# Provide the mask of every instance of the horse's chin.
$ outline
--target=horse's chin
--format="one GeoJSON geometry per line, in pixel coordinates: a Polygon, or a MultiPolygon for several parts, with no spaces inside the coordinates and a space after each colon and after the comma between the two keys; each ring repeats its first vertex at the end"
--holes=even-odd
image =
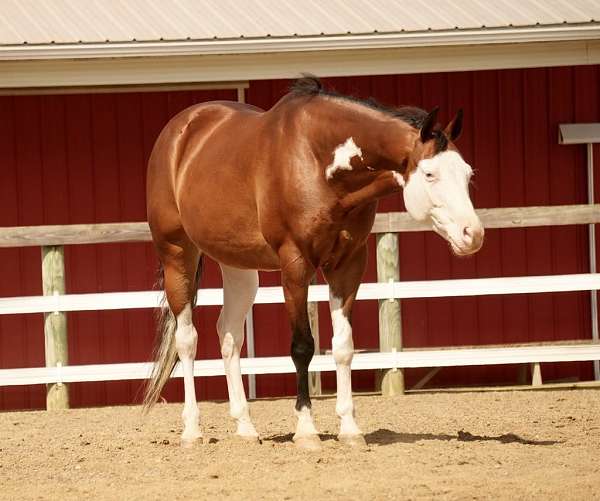
{"type": "Polygon", "coordinates": [[[454,255],[458,256],[459,257],[464,257],[472,254],[476,252],[476,250],[466,249],[460,247],[455,244],[452,240],[448,240],[451,249],[454,255]]]}
{"type": "Polygon", "coordinates": [[[468,246],[462,245],[458,245],[453,239],[446,237],[446,238],[454,255],[461,257],[465,257],[474,254],[479,251],[482,245],[482,241],[474,245],[468,246]]]}
{"type": "Polygon", "coordinates": [[[450,232],[448,232],[443,228],[434,224],[433,223],[432,227],[435,232],[448,242],[450,248],[453,254],[458,257],[465,257],[473,254],[477,252],[481,247],[481,242],[479,242],[475,245],[465,245],[464,242],[455,240],[450,232]]]}

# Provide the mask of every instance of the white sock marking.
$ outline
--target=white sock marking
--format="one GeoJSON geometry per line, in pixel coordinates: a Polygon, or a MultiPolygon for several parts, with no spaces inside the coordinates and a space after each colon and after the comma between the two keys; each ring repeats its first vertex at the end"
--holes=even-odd
{"type": "Polygon", "coordinates": [[[330,293],[330,307],[333,327],[332,350],[336,366],[337,393],[336,412],[340,418],[340,435],[355,435],[362,434],[354,419],[354,408],[352,398],[351,375],[351,364],[354,352],[352,336],[352,328],[348,320],[343,311],[343,306],[341,298],[336,297],[330,293]]]}
{"type": "Polygon", "coordinates": [[[362,161],[362,151],[355,143],[352,137],[350,137],[342,144],[338,145],[334,151],[334,157],[333,161],[326,169],[326,179],[331,179],[337,170],[353,170],[350,162],[353,157],[358,156],[362,161]]]}
{"type": "Polygon", "coordinates": [[[237,422],[237,435],[249,437],[257,437],[258,435],[254,426],[251,421],[240,369],[240,355],[244,340],[244,323],[246,315],[254,300],[258,285],[258,274],[256,270],[243,270],[221,265],[223,278],[224,302],[217,324],[228,389],[230,405],[230,414],[237,422]]]}
{"type": "Polygon", "coordinates": [[[307,407],[302,407],[300,411],[294,410],[298,420],[296,431],[294,438],[298,439],[297,438],[305,436],[317,435],[318,433],[314,425],[311,409],[307,407]]]}
{"type": "Polygon", "coordinates": [[[184,429],[182,435],[182,439],[191,441],[202,436],[199,425],[199,410],[197,404],[194,384],[193,365],[196,354],[197,338],[197,333],[194,327],[192,319],[192,308],[188,303],[177,317],[177,326],[175,334],[176,347],[182,366],[184,377],[184,408],[182,414],[184,429]]]}

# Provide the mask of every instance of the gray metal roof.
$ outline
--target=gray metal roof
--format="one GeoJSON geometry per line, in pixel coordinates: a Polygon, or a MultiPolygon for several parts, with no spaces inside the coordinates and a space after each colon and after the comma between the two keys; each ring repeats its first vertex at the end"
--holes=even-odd
{"type": "MultiPolygon", "coordinates": [[[[43,46],[75,45],[79,47],[120,44],[132,45],[202,42],[204,47],[218,45],[225,48],[224,42],[233,42],[235,47],[260,41],[273,42],[287,40],[291,48],[293,40],[365,37],[384,39],[393,35],[394,40],[410,39],[418,34],[415,44],[429,45],[429,38],[445,43],[434,35],[446,34],[451,37],[458,33],[493,33],[502,32],[514,34],[517,41],[540,40],[541,32],[563,33],[586,29],[584,38],[593,37],[600,25],[600,0],[284,0],[3,0],[0,4],[0,55],[15,49],[32,51],[43,46]],[[531,34],[520,40],[518,35],[523,33],[531,34]]],[[[307,50],[299,43],[300,50],[307,50]]]]}

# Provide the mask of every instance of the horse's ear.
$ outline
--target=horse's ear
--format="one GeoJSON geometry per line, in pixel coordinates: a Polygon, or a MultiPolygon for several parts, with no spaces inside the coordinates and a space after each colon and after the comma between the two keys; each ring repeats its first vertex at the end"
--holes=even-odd
{"type": "Polygon", "coordinates": [[[436,123],[437,115],[440,107],[435,107],[427,116],[424,121],[420,131],[421,142],[425,143],[427,141],[433,137],[432,133],[436,123]]]}
{"type": "Polygon", "coordinates": [[[444,131],[445,135],[452,141],[455,141],[460,135],[462,130],[463,122],[463,110],[459,109],[456,115],[452,121],[448,125],[444,131]]]}

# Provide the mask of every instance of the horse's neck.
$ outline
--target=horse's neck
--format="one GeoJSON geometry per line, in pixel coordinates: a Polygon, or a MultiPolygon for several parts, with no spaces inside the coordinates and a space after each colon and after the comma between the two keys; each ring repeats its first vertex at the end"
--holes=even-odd
{"type": "Polygon", "coordinates": [[[411,126],[399,119],[394,118],[381,111],[373,109],[358,103],[340,100],[335,100],[330,105],[318,111],[319,128],[323,131],[328,143],[325,147],[326,153],[330,153],[351,138],[363,155],[374,167],[378,162],[401,164],[409,153],[414,141],[414,130],[411,126]]]}
{"type": "MultiPolygon", "coordinates": [[[[414,129],[398,119],[393,119],[376,110],[370,109],[356,103],[351,103],[329,113],[321,113],[320,125],[325,132],[326,140],[321,139],[323,145],[325,158],[333,159],[333,163],[324,162],[325,174],[338,194],[340,205],[345,212],[359,206],[371,203],[386,195],[399,191],[402,184],[402,176],[397,172],[409,154],[414,142],[414,129]],[[351,157],[361,156],[360,168],[355,169],[350,166],[351,157]]],[[[352,160],[353,165],[357,164],[357,160],[352,160]]]]}

